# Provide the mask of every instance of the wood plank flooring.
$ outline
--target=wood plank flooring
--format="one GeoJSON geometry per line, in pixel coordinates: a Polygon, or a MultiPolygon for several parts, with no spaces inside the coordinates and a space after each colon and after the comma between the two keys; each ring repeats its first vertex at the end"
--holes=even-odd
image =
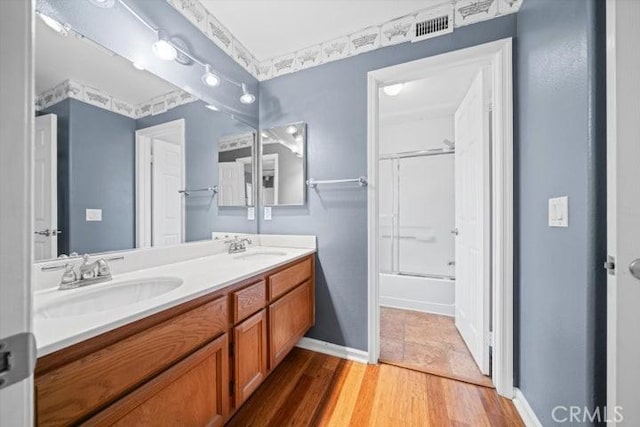
{"type": "Polygon", "coordinates": [[[457,329],[453,317],[415,311],[405,310],[386,307],[381,307],[381,326],[380,361],[424,372],[488,387],[494,387],[490,378],[482,374],[457,329]]]}
{"type": "Polygon", "coordinates": [[[240,409],[229,422],[229,426],[247,427],[252,426],[364,426],[414,426],[418,427],[437,426],[474,426],[498,426],[513,427],[524,426],[510,400],[499,397],[495,390],[403,368],[390,365],[367,365],[301,349],[295,348],[240,409]]]}

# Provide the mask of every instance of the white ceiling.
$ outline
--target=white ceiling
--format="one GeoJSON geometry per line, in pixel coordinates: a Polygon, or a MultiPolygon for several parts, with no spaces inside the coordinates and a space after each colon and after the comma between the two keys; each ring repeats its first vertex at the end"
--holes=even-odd
{"type": "Polygon", "coordinates": [[[36,23],[35,52],[35,60],[36,94],[41,94],[68,79],[90,86],[105,92],[112,96],[135,105],[175,90],[175,86],[148,72],[135,69],[129,61],[85,39],[80,38],[71,32],[66,37],[54,32],[37,18],[36,23]]]}
{"type": "Polygon", "coordinates": [[[376,0],[370,1],[334,0],[201,0],[204,6],[260,61],[288,53],[351,33],[371,25],[379,24],[394,18],[400,17],[422,9],[442,3],[442,0],[376,0]]]}
{"type": "Polygon", "coordinates": [[[446,114],[453,114],[463,99],[469,87],[474,76],[480,71],[480,67],[475,65],[458,68],[423,79],[405,82],[402,90],[397,96],[387,96],[381,88],[379,110],[381,119],[387,123],[396,122],[446,114]]]}

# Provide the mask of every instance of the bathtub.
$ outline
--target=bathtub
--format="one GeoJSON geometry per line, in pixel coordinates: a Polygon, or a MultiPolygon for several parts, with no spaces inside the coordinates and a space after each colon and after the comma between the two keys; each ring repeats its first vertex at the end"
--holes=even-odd
{"type": "Polygon", "coordinates": [[[455,290],[455,280],[447,279],[418,277],[393,274],[382,273],[379,275],[380,293],[380,305],[382,306],[426,312],[439,314],[443,315],[454,316],[455,290]]]}

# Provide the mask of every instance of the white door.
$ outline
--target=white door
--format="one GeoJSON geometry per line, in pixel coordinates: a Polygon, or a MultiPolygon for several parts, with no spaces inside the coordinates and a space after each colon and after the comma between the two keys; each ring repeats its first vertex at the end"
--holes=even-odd
{"type": "Polygon", "coordinates": [[[220,206],[245,206],[245,193],[244,164],[237,162],[224,162],[218,164],[219,170],[219,190],[218,197],[220,206]]]}
{"type": "Polygon", "coordinates": [[[34,204],[34,260],[56,258],[58,254],[58,240],[57,195],[57,117],[54,113],[36,117],[35,124],[34,157],[33,172],[34,204]]]}
{"type": "Polygon", "coordinates": [[[183,154],[181,145],[166,142],[157,138],[153,140],[152,151],[153,160],[152,169],[152,246],[158,246],[175,245],[183,242],[183,219],[182,198],[179,192],[182,188],[183,164],[183,154]]]}
{"type": "Polygon", "coordinates": [[[608,275],[607,292],[607,414],[611,425],[640,426],[640,399],[637,388],[640,383],[640,335],[637,328],[640,323],[640,113],[640,82],[637,71],[640,67],[640,50],[637,45],[640,35],[640,2],[632,0],[607,1],[607,182],[608,254],[615,258],[615,273],[608,275]],[[631,270],[632,263],[635,267],[635,276],[631,270]]]}
{"type": "Polygon", "coordinates": [[[474,79],[455,115],[455,211],[457,235],[455,249],[456,266],[455,303],[455,324],[481,371],[485,375],[489,374],[489,337],[490,293],[490,249],[489,245],[490,175],[489,164],[490,148],[488,124],[484,112],[485,89],[482,70],[474,79]]]}

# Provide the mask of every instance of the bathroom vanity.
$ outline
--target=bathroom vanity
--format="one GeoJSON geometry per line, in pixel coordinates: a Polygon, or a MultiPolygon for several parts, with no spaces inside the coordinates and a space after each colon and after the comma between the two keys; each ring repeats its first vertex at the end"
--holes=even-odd
{"type": "Polygon", "coordinates": [[[219,426],[225,423],[314,324],[314,291],[315,249],[254,247],[241,254],[218,254],[114,276],[114,282],[97,285],[93,288],[60,291],[52,288],[36,296],[36,333],[39,344],[39,355],[35,375],[37,425],[148,425],[159,419],[173,420],[181,425],[219,426]],[[119,307],[96,311],[96,299],[110,298],[107,289],[148,283],[151,276],[158,283],[169,275],[179,277],[183,284],[161,295],[119,307]],[[94,307],[89,313],[77,313],[78,305],[69,305],[72,314],[65,314],[65,301],[80,298],[88,292],[95,294],[80,305],[94,307]],[[63,307],[57,312],[51,307],[63,307]]]}

